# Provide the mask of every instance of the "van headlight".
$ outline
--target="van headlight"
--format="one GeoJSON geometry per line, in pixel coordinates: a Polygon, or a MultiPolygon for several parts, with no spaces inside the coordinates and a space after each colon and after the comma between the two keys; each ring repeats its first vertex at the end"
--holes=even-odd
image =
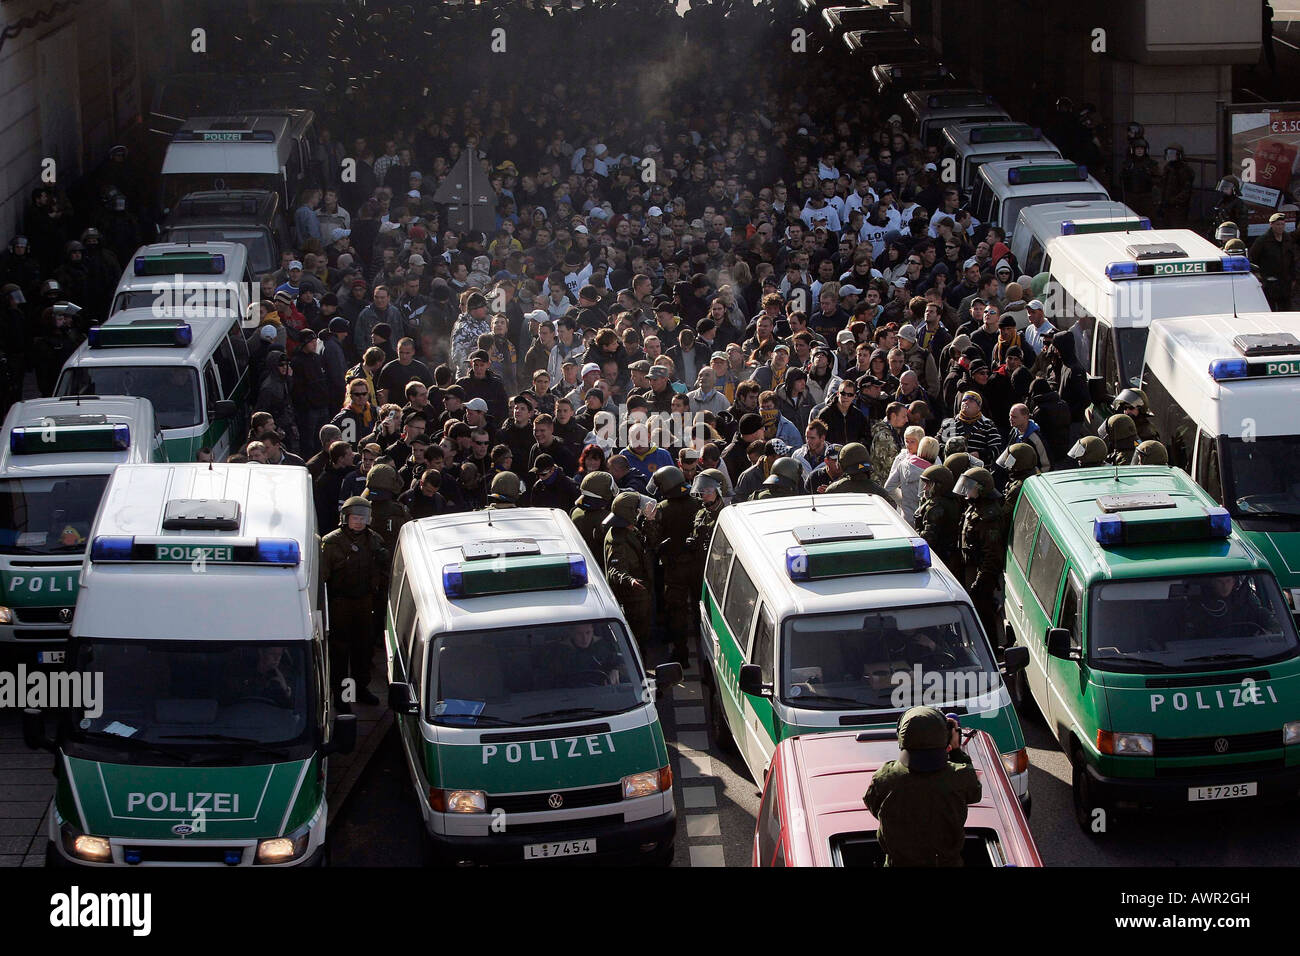
{"type": "Polygon", "coordinates": [[[448,789],[430,788],[428,801],[431,809],[438,812],[457,813],[486,813],[486,792],[481,790],[448,789]]]}
{"type": "Polygon", "coordinates": [[[108,839],[83,833],[70,824],[66,823],[61,826],[61,836],[65,851],[75,859],[98,863],[112,863],[112,849],[108,839]]]}
{"type": "Polygon", "coordinates": [[[310,837],[310,826],[305,826],[296,833],[288,836],[259,840],[255,860],[255,864],[280,864],[292,861],[302,856],[308,845],[310,837]]]}
{"type": "Polygon", "coordinates": [[[1144,733],[1116,733],[1099,730],[1097,736],[1098,749],[1101,753],[1111,755],[1154,756],[1154,735],[1144,733]]]}
{"type": "Polygon", "coordinates": [[[623,777],[621,781],[622,794],[624,799],[633,799],[671,790],[672,784],[672,772],[668,765],[657,770],[638,773],[623,777]]]}
{"type": "Polygon", "coordinates": [[[1284,745],[1291,745],[1300,743],[1300,721],[1293,721],[1283,724],[1283,741],[1284,745]]]}
{"type": "Polygon", "coordinates": [[[0,606],[0,625],[10,625],[14,623],[14,613],[12,609],[6,606],[0,606]]]}

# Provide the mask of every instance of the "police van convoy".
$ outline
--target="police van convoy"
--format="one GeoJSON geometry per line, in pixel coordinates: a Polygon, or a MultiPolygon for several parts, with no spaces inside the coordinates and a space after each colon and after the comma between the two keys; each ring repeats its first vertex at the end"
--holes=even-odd
{"type": "Polygon", "coordinates": [[[970,190],[980,165],[992,161],[1048,159],[1062,161],[1060,150],[1049,140],[1043,137],[1041,130],[1024,123],[960,123],[944,126],[941,132],[945,149],[958,163],[958,184],[962,190],[970,190]]]}
{"type": "Polygon", "coordinates": [[[940,88],[927,90],[913,89],[904,94],[903,99],[919,137],[926,146],[943,146],[942,130],[946,126],[961,123],[1010,123],[1012,118],[999,106],[991,95],[969,88],[940,88]]]}
{"type": "Polygon", "coordinates": [[[426,852],[431,859],[452,862],[519,862],[595,855],[667,864],[674,852],[675,816],[670,763],[655,705],[656,692],[681,680],[681,664],[660,664],[649,677],[616,600],[580,533],[566,515],[553,509],[505,509],[433,517],[407,523],[400,532],[393,560],[385,640],[389,662],[389,704],[395,715],[427,837],[426,852]]]}
{"type": "Polygon", "coordinates": [[[1102,232],[1132,232],[1150,230],[1152,226],[1150,219],[1139,215],[1123,203],[1106,200],[1080,200],[1060,203],[1043,203],[1024,207],[1020,212],[1010,244],[1011,251],[1024,273],[1032,276],[1042,272],[1046,245],[1050,240],[1059,236],[1088,234],[1102,232]]]}
{"type": "Polygon", "coordinates": [[[1039,159],[989,161],[980,165],[976,171],[968,205],[974,217],[981,222],[1001,226],[1011,241],[1022,209],[1036,204],[1075,201],[1109,201],[1110,197],[1103,186],[1088,173],[1087,167],[1066,161],[1046,159],[1039,159]]]}
{"type": "Polygon", "coordinates": [[[173,135],[164,157],[161,174],[163,208],[169,211],[185,194],[205,190],[271,189],[277,192],[287,208],[305,184],[311,168],[315,115],[310,109],[254,111],[234,116],[200,116],[189,119],[173,135]]]}
{"type": "Polygon", "coordinates": [[[156,318],[148,308],[117,313],[102,325],[89,329],[87,338],[66,362],[55,387],[56,396],[126,394],[150,399],[166,442],[167,460],[177,462],[193,461],[199,448],[211,447],[215,460],[224,460],[245,432],[252,387],[248,348],[239,319],[223,311],[182,321],[156,318]]]}
{"type": "Polygon", "coordinates": [[[0,643],[14,642],[35,651],[38,662],[61,662],[76,600],[81,567],[95,514],[111,473],[121,464],[165,461],[163,440],[150,403],[141,397],[94,396],[34,399],[12,405],[0,431],[0,625],[0,643]]]}
{"type": "Polygon", "coordinates": [[[1140,386],[1142,357],[1149,328],[1153,323],[1180,316],[1269,311],[1268,303],[1246,257],[1229,255],[1189,229],[1064,235],[1048,241],[1041,269],[1051,274],[1043,295],[1049,321],[1059,330],[1076,323],[1092,327],[1090,337],[1077,352],[1082,365],[1117,390],[1140,386]]]}
{"type": "MultiPolygon", "coordinates": [[[[794,735],[850,728],[893,727],[909,706],[924,704],[965,715],[962,721],[993,736],[1020,801],[1028,805],[1028,758],[1021,729],[995,657],[966,591],[892,507],[875,497],[859,494],[833,494],[733,504],[720,512],[707,555],[701,603],[701,654],[706,712],[715,743],[738,749],[754,780],[761,784],[778,742],[794,735]]],[[[1007,668],[1023,666],[1023,651],[1007,655],[1007,668]]]]}
{"type": "Polygon", "coordinates": [[[1152,326],[1141,375],[1154,422],[1169,452],[1170,462],[1190,473],[1195,481],[1230,512],[1239,532],[1268,559],[1294,613],[1300,606],[1300,426],[1296,399],[1300,378],[1300,313],[1264,313],[1213,315],[1166,320],[1152,326]]]}
{"type": "Polygon", "coordinates": [[[102,694],[94,710],[60,712],[52,738],[39,710],[24,715],[27,744],[55,752],[57,785],[50,818],[48,862],[99,865],[306,865],[322,863],[325,852],[327,755],[351,750],[357,734],[353,715],[334,715],[329,691],[319,547],[310,476],[302,468],[191,463],[123,465],[112,475],[91,535],[69,647],[69,669],[102,675],[102,694]]]}
{"type": "Polygon", "coordinates": [[[250,264],[248,249],[238,241],[213,241],[201,243],[173,242],[156,243],[139,247],[116,286],[109,317],[121,311],[151,309],[157,314],[191,314],[198,310],[220,308],[244,316],[258,283],[250,264]]]}
{"type": "Polygon", "coordinates": [[[1217,800],[1262,797],[1293,800],[1300,784],[1300,642],[1287,605],[1265,558],[1233,525],[1230,515],[1181,470],[1160,465],[1054,471],[1027,479],[1017,503],[1005,567],[1005,622],[1017,645],[1029,648],[1030,664],[1014,681],[1022,703],[1030,696],[1071,762],[1074,805],[1078,824],[1090,834],[1112,833],[1114,808],[1165,803],[1188,805],[1217,800]]]}

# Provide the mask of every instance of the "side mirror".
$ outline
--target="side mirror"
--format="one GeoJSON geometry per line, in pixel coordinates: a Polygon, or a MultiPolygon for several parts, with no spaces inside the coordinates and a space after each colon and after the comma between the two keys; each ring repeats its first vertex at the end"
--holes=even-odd
{"type": "Polygon", "coordinates": [[[753,696],[771,696],[771,686],[763,684],[761,666],[754,664],[746,664],[741,666],[738,678],[739,689],[744,693],[753,696]]]}
{"type": "Polygon", "coordinates": [[[24,744],[29,748],[36,750],[46,750],[54,752],[56,748],[53,740],[46,736],[44,714],[41,708],[24,708],[22,719],[22,728],[24,744]]]}
{"type": "Polygon", "coordinates": [[[1009,676],[1025,669],[1029,662],[1029,652],[1027,647],[1020,645],[1015,645],[1004,649],[1002,670],[1005,675],[1009,676]]]}
{"type": "Polygon", "coordinates": [[[228,419],[237,417],[238,412],[236,404],[231,400],[220,400],[214,403],[213,410],[213,417],[220,419],[228,419]]]}
{"type": "Polygon", "coordinates": [[[657,691],[661,693],[682,682],[684,676],[682,664],[675,662],[656,665],[654,673],[657,691]]]}
{"type": "Polygon", "coordinates": [[[413,693],[410,683],[390,683],[388,689],[388,706],[395,714],[402,715],[414,714],[418,712],[418,701],[413,693]]]}
{"type": "Polygon", "coordinates": [[[355,749],[357,741],[357,717],[353,714],[338,714],[334,718],[330,742],[322,748],[322,754],[349,754],[355,749]]]}
{"type": "Polygon", "coordinates": [[[1050,656],[1064,660],[1072,660],[1077,658],[1071,646],[1071,635],[1068,629],[1062,628],[1050,628],[1047,634],[1047,652],[1050,656]]]}

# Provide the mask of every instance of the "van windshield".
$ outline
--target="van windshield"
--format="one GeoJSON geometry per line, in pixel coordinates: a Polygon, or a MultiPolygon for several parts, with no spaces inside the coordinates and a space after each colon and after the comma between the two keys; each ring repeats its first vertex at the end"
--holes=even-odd
{"type": "Polygon", "coordinates": [[[108,480],[109,475],[84,475],[0,480],[0,554],[74,554],[84,551],[91,526],[108,480]]]}
{"type": "Polygon", "coordinates": [[[313,715],[318,707],[308,642],[282,643],[226,641],[160,641],[77,638],[72,649],[73,670],[102,676],[101,698],[70,722],[66,732],[74,748],[126,751],[135,763],[156,763],[159,754],[171,754],[184,763],[202,762],[206,756],[231,757],[253,763],[269,763],[281,749],[284,757],[298,756],[293,749],[312,744],[313,715]]]}
{"type": "Polygon", "coordinates": [[[939,604],[879,611],[793,617],[785,622],[781,667],[778,677],[782,700],[794,706],[833,709],[861,708],[899,710],[918,704],[941,706],[992,692],[1002,685],[988,643],[967,606],[959,604],[939,604]]]}
{"type": "Polygon", "coordinates": [[[163,176],[163,207],[170,211],[186,194],[203,191],[268,190],[283,193],[283,177],[277,174],[261,173],[245,173],[212,171],[204,173],[170,173],[163,176]]]}
{"type": "Polygon", "coordinates": [[[1226,438],[1227,462],[1223,477],[1224,500],[1235,516],[1271,516],[1300,517],[1300,435],[1256,437],[1249,441],[1239,438],[1226,438]]]}
{"type": "Polygon", "coordinates": [[[643,704],[641,673],[623,627],[612,621],[541,624],[517,628],[443,634],[434,640],[430,649],[429,680],[430,721],[451,726],[539,725],[621,713],[643,704]]]}
{"type": "Polygon", "coordinates": [[[273,271],[277,264],[274,259],[268,230],[251,227],[188,226],[169,228],[161,238],[160,242],[181,243],[236,242],[247,248],[249,267],[256,274],[273,271]]]}
{"type": "Polygon", "coordinates": [[[1107,201],[1108,197],[1103,193],[1088,192],[1077,194],[1055,194],[1009,197],[1004,201],[999,219],[1007,230],[1013,230],[1018,222],[1021,210],[1028,206],[1050,203],[1107,201]]]}
{"type": "Polygon", "coordinates": [[[1253,572],[1130,581],[1112,581],[1093,585],[1090,603],[1088,654],[1091,665],[1102,670],[1137,672],[1176,670],[1220,670],[1294,657],[1298,647],[1295,626],[1271,572],[1253,572]]]}
{"type": "Polygon", "coordinates": [[[117,366],[73,367],[63,370],[55,395],[125,395],[150,399],[159,425],[163,429],[190,427],[201,423],[198,377],[194,367],[179,365],[162,366],[117,366]]]}

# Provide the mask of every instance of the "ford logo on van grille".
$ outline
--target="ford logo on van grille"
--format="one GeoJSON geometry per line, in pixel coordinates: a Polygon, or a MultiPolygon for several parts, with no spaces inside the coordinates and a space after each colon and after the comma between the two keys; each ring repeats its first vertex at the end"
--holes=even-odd
{"type": "Polygon", "coordinates": [[[1220,754],[1228,752],[1229,747],[1229,740],[1225,737],[1219,737],[1214,742],[1214,748],[1215,752],[1220,754]]]}
{"type": "Polygon", "coordinates": [[[195,831],[192,825],[182,823],[174,826],[171,829],[174,834],[180,836],[186,836],[195,831]]]}
{"type": "Polygon", "coordinates": [[[563,796],[559,793],[552,793],[548,798],[547,802],[549,807],[552,809],[559,809],[563,804],[563,796]]]}

